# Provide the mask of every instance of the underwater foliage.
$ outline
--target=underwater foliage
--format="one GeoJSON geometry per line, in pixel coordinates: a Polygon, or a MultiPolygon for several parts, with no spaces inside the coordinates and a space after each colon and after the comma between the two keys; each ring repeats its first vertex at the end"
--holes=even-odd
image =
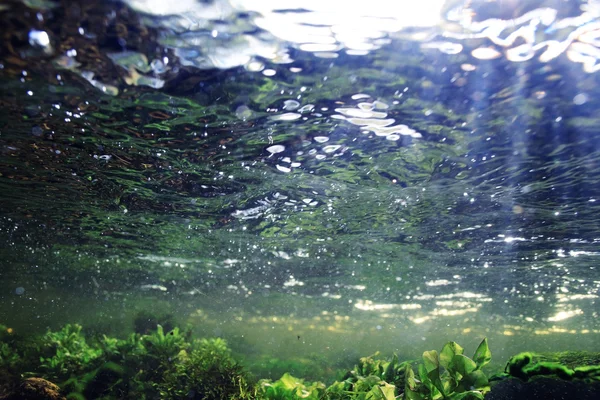
{"type": "Polygon", "coordinates": [[[159,324],[152,333],[145,335],[134,333],[123,339],[104,336],[97,340],[86,340],[80,325],[68,325],[56,332],[49,331],[35,341],[11,340],[3,336],[0,345],[0,375],[8,377],[8,381],[2,381],[3,389],[15,387],[21,376],[36,376],[55,382],[70,399],[159,398],[196,398],[200,399],[249,398],[246,393],[249,387],[247,373],[233,360],[226,342],[222,339],[203,339],[189,343],[177,327],[166,333],[159,324]]]}
{"type": "Polygon", "coordinates": [[[439,354],[434,350],[423,352],[423,363],[418,366],[418,380],[410,364],[405,367],[405,389],[404,398],[413,400],[446,399],[458,400],[463,399],[483,399],[485,393],[490,390],[488,378],[480,369],[491,361],[491,353],[488,346],[487,339],[485,337],[478,347],[472,360],[463,354],[464,350],[461,346],[454,342],[449,342],[444,346],[439,354]]]}
{"type": "Polygon", "coordinates": [[[196,340],[192,346],[193,350],[189,353],[182,349],[174,359],[174,368],[169,369],[160,383],[155,385],[162,398],[214,399],[249,399],[251,387],[248,376],[241,366],[235,362],[231,356],[231,352],[225,340],[220,338],[196,340]]]}
{"type": "Polygon", "coordinates": [[[89,345],[81,331],[83,326],[67,324],[59,332],[47,332],[42,338],[39,345],[40,361],[40,367],[44,372],[46,377],[51,380],[61,380],[68,377],[73,374],[77,374],[83,372],[91,365],[95,365],[97,361],[102,354],[102,349],[89,345]]]}
{"type": "Polygon", "coordinates": [[[397,355],[394,354],[390,361],[375,359],[380,354],[377,353],[371,356],[360,358],[359,363],[340,380],[334,383],[327,389],[328,398],[335,399],[344,399],[348,398],[357,399],[394,399],[397,388],[404,388],[404,371],[406,366],[410,365],[408,361],[403,362],[399,362],[397,355]]]}
{"type": "MultiPolygon", "coordinates": [[[[258,376],[275,380],[282,376],[286,372],[294,376],[301,376],[305,379],[312,380],[316,380],[323,379],[324,376],[331,376],[336,372],[322,355],[312,353],[302,357],[296,357],[288,359],[275,357],[272,355],[264,355],[255,357],[249,362],[244,364],[258,376]]],[[[342,369],[338,375],[345,374],[347,369],[342,369]]]]}
{"type": "Polygon", "coordinates": [[[261,399],[284,400],[301,399],[316,400],[321,399],[325,390],[325,385],[320,382],[316,382],[309,384],[305,384],[303,380],[294,377],[286,373],[279,380],[272,382],[269,380],[261,380],[258,384],[257,398],[261,399]]]}
{"type": "Polygon", "coordinates": [[[0,366],[2,366],[8,370],[14,370],[18,368],[23,358],[18,354],[14,345],[14,338],[11,337],[11,332],[10,328],[0,324],[0,366]]]}
{"type": "Polygon", "coordinates": [[[567,381],[573,380],[600,381],[600,365],[585,365],[572,368],[559,362],[543,360],[545,357],[529,352],[524,352],[512,357],[507,364],[505,368],[505,373],[500,375],[515,377],[525,381],[538,376],[552,375],[567,381]]]}
{"type": "Polygon", "coordinates": [[[490,386],[490,381],[514,377],[526,381],[541,375],[549,375],[563,380],[600,381],[600,366],[591,364],[597,361],[598,354],[562,353],[547,355],[522,353],[510,359],[504,373],[488,377],[482,370],[492,359],[486,338],[480,343],[472,358],[465,357],[463,348],[455,342],[448,342],[439,353],[434,350],[424,352],[421,363],[415,360],[401,361],[395,353],[390,359],[381,359],[379,353],[360,359],[353,369],[342,375],[341,379],[327,386],[323,382],[300,379],[286,372],[278,380],[264,379],[255,381],[243,366],[236,362],[226,341],[221,338],[189,339],[189,332],[182,334],[178,327],[166,332],[160,324],[149,334],[133,333],[123,339],[108,337],[86,338],[80,325],[67,325],[58,331],[50,331],[36,338],[25,338],[13,334],[11,329],[0,325],[0,397],[23,386],[24,378],[46,380],[56,384],[68,399],[227,399],[294,400],[298,399],[321,400],[393,400],[482,399],[491,390],[494,394],[494,386],[490,386]]]}

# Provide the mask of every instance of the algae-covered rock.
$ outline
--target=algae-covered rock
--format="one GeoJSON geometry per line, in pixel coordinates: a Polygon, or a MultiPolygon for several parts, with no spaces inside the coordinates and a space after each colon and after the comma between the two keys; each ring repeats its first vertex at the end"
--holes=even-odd
{"type": "Polygon", "coordinates": [[[578,367],[591,366],[600,366],[600,353],[596,352],[580,351],[565,351],[563,352],[552,352],[536,353],[533,360],[538,362],[542,361],[551,362],[556,362],[562,364],[567,367],[573,369],[578,367]]]}
{"type": "Polygon", "coordinates": [[[3,400],[65,400],[66,398],[60,394],[60,389],[58,386],[51,382],[41,378],[36,378],[34,377],[25,379],[17,388],[14,392],[3,398],[3,400]]]}
{"type": "Polygon", "coordinates": [[[600,381],[600,366],[597,353],[581,352],[543,353],[542,354],[527,352],[521,353],[512,357],[507,364],[505,370],[505,374],[526,381],[534,377],[543,376],[553,376],[566,381],[576,380],[600,381]]]}

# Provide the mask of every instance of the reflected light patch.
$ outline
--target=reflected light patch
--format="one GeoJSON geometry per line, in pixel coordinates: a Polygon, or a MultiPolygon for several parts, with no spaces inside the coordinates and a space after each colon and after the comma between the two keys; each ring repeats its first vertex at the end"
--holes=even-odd
{"type": "Polygon", "coordinates": [[[573,295],[557,294],[558,301],[561,302],[566,302],[580,300],[593,300],[598,298],[598,296],[597,295],[589,294],[579,294],[573,295]]]}
{"type": "Polygon", "coordinates": [[[370,300],[359,300],[355,302],[354,307],[361,310],[366,311],[378,311],[396,309],[398,308],[402,310],[411,310],[420,309],[421,305],[416,303],[408,304],[377,304],[370,300]]]}
{"type": "Polygon", "coordinates": [[[574,317],[574,316],[583,314],[583,311],[580,309],[576,309],[574,310],[566,311],[562,311],[549,318],[548,317],[548,321],[555,322],[565,320],[574,317]]]}
{"type": "Polygon", "coordinates": [[[388,310],[393,308],[396,306],[393,304],[376,304],[369,300],[359,300],[354,304],[355,308],[365,311],[384,310],[388,310]]]}
{"type": "Polygon", "coordinates": [[[425,284],[428,286],[445,286],[454,283],[454,282],[444,279],[437,279],[439,280],[434,280],[426,282],[425,284]]]}
{"type": "Polygon", "coordinates": [[[463,309],[456,310],[444,309],[434,310],[431,315],[438,316],[442,316],[446,317],[451,316],[457,316],[464,315],[470,313],[475,313],[478,311],[479,307],[472,307],[463,309]]]}
{"type": "MultiPolygon", "coordinates": [[[[432,26],[439,22],[439,17],[445,0],[425,0],[415,3],[411,3],[409,8],[405,2],[398,1],[378,0],[365,1],[359,0],[304,0],[300,3],[296,0],[263,0],[259,1],[247,0],[231,1],[236,7],[251,10],[265,14],[273,11],[284,10],[292,10],[300,8],[316,14],[315,19],[323,18],[327,21],[341,22],[343,27],[352,22],[357,22],[355,18],[360,18],[361,25],[354,25],[353,29],[343,30],[347,35],[357,31],[364,36],[365,32],[376,32],[380,30],[383,24],[387,27],[386,20],[394,22],[388,26],[394,26],[397,30],[410,26],[415,27],[432,26]],[[371,21],[367,20],[370,16],[371,21]]],[[[337,23],[336,30],[341,30],[337,23]]]]}
{"type": "Polygon", "coordinates": [[[432,318],[428,316],[424,316],[424,317],[415,318],[411,318],[411,321],[416,324],[421,324],[425,322],[426,322],[432,318]]]}

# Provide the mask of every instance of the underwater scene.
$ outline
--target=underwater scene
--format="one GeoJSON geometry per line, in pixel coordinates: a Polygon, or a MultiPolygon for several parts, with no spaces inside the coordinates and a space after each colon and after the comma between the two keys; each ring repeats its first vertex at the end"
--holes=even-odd
{"type": "Polygon", "coordinates": [[[0,9],[0,399],[361,399],[366,400],[493,399],[600,399],[600,2],[596,0],[410,0],[291,0],[3,0],[0,9]]]}

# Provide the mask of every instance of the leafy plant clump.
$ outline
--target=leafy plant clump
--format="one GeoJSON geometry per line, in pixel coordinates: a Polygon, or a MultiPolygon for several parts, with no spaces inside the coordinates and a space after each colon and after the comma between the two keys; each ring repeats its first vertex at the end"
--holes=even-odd
{"type": "Polygon", "coordinates": [[[257,399],[282,400],[291,400],[300,399],[317,400],[322,399],[325,391],[325,385],[320,382],[305,384],[303,380],[294,377],[286,373],[278,380],[272,383],[270,380],[262,380],[258,383],[257,394],[257,399]]]}
{"type": "Polygon", "coordinates": [[[418,380],[411,366],[406,366],[405,373],[405,386],[404,399],[418,400],[449,399],[453,400],[484,399],[484,394],[491,390],[488,379],[481,369],[491,361],[491,353],[488,346],[487,339],[483,339],[475,352],[472,360],[463,354],[464,350],[461,346],[454,342],[449,342],[444,346],[439,354],[434,350],[423,352],[423,363],[419,365],[418,370],[418,380]]]}
{"type": "Polygon", "coordinates": [[[439,400],[461,400],[484,399],[485,394],[491,390],[489,381],[512,377],[529,380],[540,375],[550,375],[567,380],[600,381],[600,366],[589,364],[597,359],[591,356],[556,353],[550,356],[524,352],[510,359],[504,372],[489,379],[482,370],[492,359],[486,338],[480,343],[472,358],[465,357],[463,348],[455,342],[447,342],[439,353],[434,350],[423,352],[422,361],[400,361],[396,354],[390,359],[381,359],[378,353],[360,359],[357,365],[328,387],[320,381],[310,382],[285,373],[277,380],[263,379],[255,382],[242,366],[236,362],[226,341],[221,338],[207,338],[192,340],[177,328],[166,332],[160,324],[149,334],[134,333],[123,339],[108,337],[86,338],[80,325],[67,325],[57,332],[50,331],[34,340],[15,336],[11,329],[0,325],[0,399],[6,393],[15,393],[27,379],[57,384],[68,399],[172,399],[295,400],[299,399],[320,400],[439,400]],[[555,360],[569,360],[568,366],[555,360]]]}
{"type": "Polygon", "coordinates": [[[213,399],[246,399],[251,398],[252,386],[249,382],[248,376],[240,365],[232,359],[231,352],[225,340],[220,338],[204,339],[195,341],[191,353],[184,350],[179,352],[174,361],[175,365],[156,386],[162,398],[213,399]]]}
{"type": "Polygon", "coordinates": [[[221,339],[204,339],[189,343],[176,327],[167,333],[159,324],[154,332],[144,335],[135,333],[123,340],[105,336],[96,340],[86,340],[80,325],[67,325],[58,332],[49,331],[35,341],[1,341],[0,346],[0,376],[6,377],[1,383],[0,393],[16,387],[21,377],[39,377],[56,383],[70,399],[143,399],[147,398],[234,399],[251,398],[249,394],[249,376],[232,358],[226,342],[221,339]]]}
{"type": "Polygon", "coordinates": [[[381,399],[395,399],[398,389],[404,387],[405,368],[411,363],[407,361],[401,363],[395,354],[390,361],[373,358],[378,356],[379,352],[372,356],[361,358],[358,364],[339,381],[334,382],[326,391],[328,398],[333,399],[370,399],[374,400],[381,399]]]}
{"type": "Polygon", "coordinates": [[[47,332],[41,339],[39,344],[40,362],[40,367],[44,372],[45,377],[50,380],[61,380],[67,378],[73,374],[78,374],[84,372],[91,365],[97,365],[98,360],[102,354],[102,349],[88,344],[81,332],[82,328],[80,325],[75,325],[67,324],[64,328],[57,332],[47,332]]]}

